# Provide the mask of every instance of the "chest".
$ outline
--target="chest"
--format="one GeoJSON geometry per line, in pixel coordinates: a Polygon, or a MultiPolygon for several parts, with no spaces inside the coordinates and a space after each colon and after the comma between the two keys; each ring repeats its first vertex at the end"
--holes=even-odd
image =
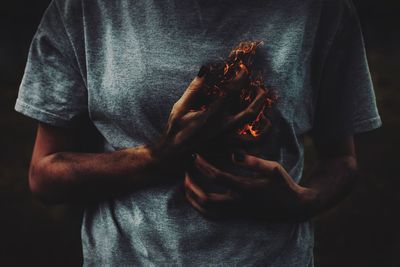
{"type": "Polygon", "coordinates": [[[121,13],[125,19],[117,19],[97,28],[99,32],[95,40],[89,40],[94,48],[88,55],[88,73],[89,107],[93,120],[111,122],[124,130],[130,135],[156,135],[162,131],[172,107],[194,77],[202,64],[217,59],[225,58],[233,47],[243,40],[264,40],[265,68],[265,80],[267,85],[272,87],[277,91],[279,98],[277,106],[287,118],[291,118],[296,110],[300,110],[306,115],[308,107],[302,100],[309,97],[310,91],[308,67],[312,44],[312,38],[304,38],[313,32],[307,25],[306,20],[288,20],[283,18],[284,14],[258,10],[254,11],[251,17],[243,17],[243,9],[233,10],[230,14],[214,12],[208,16],[199,14],[195,9],[188,8],[188,12],[167,16],[159,9],[153,7],[149,11],[143,6],[143,14],[137,16],[121,13]]]}

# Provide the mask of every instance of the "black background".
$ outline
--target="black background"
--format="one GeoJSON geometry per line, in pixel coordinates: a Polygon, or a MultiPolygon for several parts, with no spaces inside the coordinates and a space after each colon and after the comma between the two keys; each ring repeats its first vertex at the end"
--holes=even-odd
{"type": "MultiPolygon", "coordinates": [[[[384,124],[381,129],[357,136],[357,149],[361,171],[361,177],[353,193],[336,208],[320,216],[315,220],[316,232],[316,266],[400,266],[400,230],[399,208],[400,198],[398,191],[400,183],[399,166],[400,138],[400,33],[399,28],[400,2],[392,0],[355,0],[363,28],[371,71],[376,91],[378,105],[384,124]]],[[[0,170],[0,266],[79,266],[81,260],[80,249],[80,213],[64,206],[46,207],[31,198],[28,188],[27,171],[35,133],[35,122],[20,115],[13,111],[19,83],[22,77],[30,42],[39,22],[43,12],[48,4],[49,0],[15,1],[4,1],[0,2],[0,170]]],[[[308,144],[307,151],[307,170],[314,157],[313,149],[308,144]]]]}

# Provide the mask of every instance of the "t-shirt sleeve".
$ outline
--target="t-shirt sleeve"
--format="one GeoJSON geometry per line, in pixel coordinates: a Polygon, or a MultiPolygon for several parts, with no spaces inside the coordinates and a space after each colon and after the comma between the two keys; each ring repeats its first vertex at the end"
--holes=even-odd
{"type": "Polygon", "coordinates": [[[364,132],[380,127],[382,123],[378,113],[374,91],[370,73],[368,66],[364,43],[356,10],[353,4],[350,0],[344,0],[343,3],[342,17],[337,31],[324,65],[318,94],[313,127],[311,132],[314,138],[321,139],[327,139],[364,132]]]}
{"type": "Polygon", "coordinates": [[[57,126],[67,127],[79,116],[87,113],[87,92],[84,80],[79,68],[78,61],[61,16],[61,13],[55,1],[52,2],[45,13],[31,44],[24,75],[20,86],[19,93],[15,106],[15,110],[27,116],[42,122],[57,126]]]}

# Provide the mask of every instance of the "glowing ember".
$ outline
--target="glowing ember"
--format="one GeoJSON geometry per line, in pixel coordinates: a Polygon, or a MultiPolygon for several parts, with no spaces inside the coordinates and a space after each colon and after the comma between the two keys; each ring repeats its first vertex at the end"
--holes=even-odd
{"type": "Polygon", "coordinates": [[[262,63],[258,54],[258,48],[264,43],[259,41],[244,41],[232,50],[227,60],[223,62],[208,64],[209,71],[206,77],[206,85],[205,98],[200,109],[205,109],[214,99],[227,93],[224,90],[224,83],[235,78],[243,70],[248,73],[250,80],[246,87],[242,88],[232,109],[232,114],[236,114],[250,105],[260,90],[266,92],[268,97],[262,109],[254,121],[248,123],[236,131],[238,135],[253,138],[259,137],[270,125],[265,113],[272,106],[276,99],[275,94],[264,85],[262,63]]]}

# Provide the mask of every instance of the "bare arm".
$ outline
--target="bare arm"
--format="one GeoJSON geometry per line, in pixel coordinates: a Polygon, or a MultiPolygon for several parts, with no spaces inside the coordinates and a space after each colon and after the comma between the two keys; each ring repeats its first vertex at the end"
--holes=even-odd
{"type": "Polygon", "coordinates": [[[79,153],[77,144],[81,143],[80,136],[78,128],[68,129],[58,128],[43,124],[39,125],[30,168],[29,179],[30,188],[33,193],[44,201],[55,202],[92,200],[111,196],[119,194],[147,184],[158,182],[156,179],[161,176],[154,173],[158,168],[157,163],[151,158],[149,148],[145,147],[131,148],[119,151],[108,153],[79,153]]]}
{"type": "Polygon", "coordinates": [[[308,191],[308,197],[306,197],[305,214],[310,217],[330,208],[343,200],[352,189],[356,181],[358,168],[354,145],[353,135],[348,137],[328,142],[315,142],[318,155],[318,160],[315,165],[314,169],[310,176],[303,185],[308,191]]]}
{"type": "MultiPolygon", "coordinates": [[[[228,103],[226,96],[220,98],[210,105],[209,109],[196,111],[190,108],[204,84],[204,70],[190,84],[183,95],[174,105],[169,118],[164,135],[156,145],[135,147],[108,153],[82,153],[79,149],[83,132],[77,127],[70,129],[63,129],[41,124],[39,126],[31,163],[29,178],[30,189],[36,196],[48,202],[54,202],[94,200],[111,197],[135,190],[156,183],[168,183],[167,177],[179,177],[179,173],[183,173],[184,160],[196,147],[200,147],[217,135],[234,128],[243,123],[247,119],[257,114],[251,109],[245,110],[234,116],[227,118],[221,118],[228,103]],[[220,124],[221,119],[226,124],[220,124]]],[[[233,80],[225,84],[230,91],[239,90],[248,79],[247,72],[243,71],[233,80]]],[[[257,102],[252,108],[263,108],[257,102]]]]}

